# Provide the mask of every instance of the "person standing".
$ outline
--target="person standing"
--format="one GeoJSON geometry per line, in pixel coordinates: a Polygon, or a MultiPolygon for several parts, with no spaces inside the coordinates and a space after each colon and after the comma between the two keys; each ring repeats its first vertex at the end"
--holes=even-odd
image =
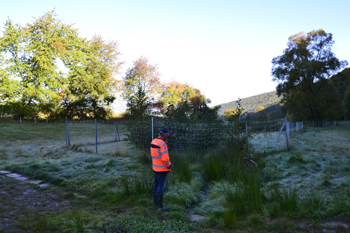
{"type": "Polygon", "coordinates": [[[163,128],[159,133],[159,137],[154,139],[151,143],[151,147],[150,147],[152,159],[152,165],[155,176],[154,179],[153,196],[154,194],[154,204],[157,209],[162,210],[169,210],[169,207],[163,207],[163,195],[166,185],[166,181],[167,175],[171,170],[171,164],[168,151],[166,138],[170,135],[167,129],[163,128]]]}

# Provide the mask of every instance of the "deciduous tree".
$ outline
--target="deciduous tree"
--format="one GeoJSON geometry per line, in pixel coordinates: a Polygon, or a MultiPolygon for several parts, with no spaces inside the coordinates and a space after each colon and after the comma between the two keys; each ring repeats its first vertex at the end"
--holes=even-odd
{"type": "Polygon", "coordinates": [[[141,57],[134,61],[133,67],[128,69],[124,78],[124,88],[122,96],[127,103],[127,110],[129,113],[133,113],[133,116],[142,122],[144,117],[150,112],[151,103],[154,103],[159,96],[161,86],[159,77],[160,77],[157,66],[149,63],[148,59],[144,57],[141,57]]]}
{"type": "Polygon", "coordinates": [[[14,111],[21,115],[36,115],[40,111],[58,115],[73,116],[80,111],[89,114],[95,115],[114,100],[112,94],[115,87],[113,76],[121,64],[117,59],[119,54],[116,42],[105,43],[101,37],[94,37],[91,41],[80,37],[77,30],[71,25],[63,24],[57,17],[56,13],[52,11],[34,20],[34,22],[23,27],[8,20],[5,24],[5,28],[0,41],[1,70],[0,81],[1,85],[0,99],[6,104],[2,105],[9,111],[14,111]],[[59,62],[64,64],[66,72],[61,69],[59,62]],[[77,109],[78,106],[84,109],[77,109]],[[70,108],[71,112],[67,113],[70,108]]]}
{"type": "Polygon", "coordinates": [[[344,115],[346,120],[350,120],[350,84],[348,84],[345,94],[343,101],[344,111],[344,115]]]}
{"type": "Polygon", "coordinates": [[[282,102],[286,108],[289,115],[299,120],[313,119],[320,124],[320,120],[326,117],[327,111],[336,105],[340,106],[339,101],[332,92],[334,89],[328,79],[330,77],[341,69],[346,67],[348,61],[340,61],[330,49],[334,43],[332,35],[321,29],[312,31],[306,35],[302,32],[289,37],[288,43],[288,47],[284,50],[283,55],[273,58],[272,63],[272,71],[273,81],[278,82],[277,91],[278,95],[282,97],[282,102]],[[331,94],[332,99],[327,99],[325,94],[331,94]]]}
{"type": "Polygon", "coordinates": [[[160,99],[164,107],[163,112],[167,117],[175,121],[180,122],[212,122],[217,120],[219,107],[218,106],[211,108],[207,105],[211,102],[203,95],[200,90],[193,87],[187,84],[182,84],[175,82],[171,82],[164,88],[160,99]]]}

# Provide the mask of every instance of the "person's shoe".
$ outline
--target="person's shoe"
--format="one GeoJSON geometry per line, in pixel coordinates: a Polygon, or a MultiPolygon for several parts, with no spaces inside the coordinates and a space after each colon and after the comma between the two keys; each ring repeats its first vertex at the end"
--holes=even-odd
{"type": "Polygon", "coordinates": [[[170,209],[169,207],[163,207],[163,195],[156,195],[156,208],[159,210],[166,211],[170,209]]]}

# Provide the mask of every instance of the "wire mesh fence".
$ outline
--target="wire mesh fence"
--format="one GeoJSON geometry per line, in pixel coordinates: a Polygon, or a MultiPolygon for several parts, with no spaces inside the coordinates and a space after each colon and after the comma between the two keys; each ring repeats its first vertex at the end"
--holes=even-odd
{"type": "Polygon", "coordinates": [[[204,149],[213,148],[226,143],[234,137],[238,137],[242,141],[246,141],[248,137],[251,133],[268,132],[279,131],[283,125],[284,119],[269,121],[254,121],[254,122],[243,119],[238,122],[226,122],[220,121],[213,123],[181,123],[168,121],[167,119],[161,118],[154,118],[141,122],[137,121],[128,123],[128,137],[131,142],[141,148],[148,148],[153,138],[158,136],[158,132],[163,128],[167,128],[170,133],[168,145],[169,148],[180,151],[188,149],[204,149]]]}
{"type": "MultiPolygon", "coordinates": [[[[171,135],[168,144],[169,148],[180,151],[188,149],[204,149],[213,148],[227,142],[230,138],[237,123],[220,121],[213,123],[184,123],[172,122],[164,118],[155,117],[146,119],[142,122],[138,121],[123,121],[93,120],[66,120],[60,119],[56,120],[50,119],[12,119],[2,113],[0,121],[4,121],[16,123],[55,124],[59,127],[65,130],[66,134],[60,134],[59,137],[65,137],[67,146],[96,145],[96,152],[98,151],[97,144],[109,143],[126,140],[141,148],[148,148],[152,139],[158,136],[158,132],[163,128],[167,128],[171,135]]],[[[246,140],[249,133],[256,134],[261,133],[285,131],[287,128],[281,130],[286,119],[281,119],[269,121],[246,121],[242,119],[242,124],[239,128],[239,134],[242,140],[246,140]]],[[[303,122],[288,122],[288,128],[290,133],[300,132],[307,129],[318,128],[318,123],[311,121],[305,121],[303,122]]],[[[350,127],[350,121],[322,121],[320,124],[322,128],[335,127],[350,127]]]]}

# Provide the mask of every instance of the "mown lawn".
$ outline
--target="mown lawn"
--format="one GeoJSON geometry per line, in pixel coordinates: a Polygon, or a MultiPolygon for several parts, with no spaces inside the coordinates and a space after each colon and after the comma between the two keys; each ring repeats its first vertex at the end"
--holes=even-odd
{"type": "MultiPolygon", "coordinates": [[[[17,232],[196,232],[320,232],[324,229],[347,232],[345,225],[349,223],[350,203],[350,128],[311,129],[301,133],[291,134],[291,149],[287,151],[285,145],[285,137],[281,137],[274,152],[272,148],[279,133],[262,133],[254,136],[252,143],[254,149],[247,154],[232,148],[217,148],[211,151],[201,152],[192,151],[176,153],[170,149],[170,155],[174,166],[168,177],[167,188],[164,198],[170,208],[169,212],[156,211],[153,206],[152,191],[153,173],[151,169],[151,159],[148,151],[139,150],[127,141],[113,142],[115,127],[111,125],[99,125],[99,141],[104,143],[98,145],[98,154],[95,153],[94,137],[95,131],[94,124],[80,124],[70,125],[71,146],[66,148],[65,123],[52,124],[14,123],[0,122],[0,169],[22,174],[33,179],[39,179],[49,183],[49,187],[44,190],[32,187],[37,192],[47,192],[49,198],[53,197],[65,204],[56,210],[48,208],[38,208],[34,218],[29,211],[21,211],[21,218],[11,217],[12,221],[6,228],[0,225],[0,233],[12,229],[17,232]],[[205,220],[190,222],[191,213],[205,216],[205,220]],[[20,221],[28,215],[28,221],[20,221]]],[[[5,220],[10,207],[4,199],[0,211],[0,220],[5,220]]],[[[13,189],[9,195],[4,195],[3,199],[23,195],[22,189],[13,189]]],[[[121,124],[118,129],[122,139],[128,131],[121,124]]],[[[8,184],[9,179],[0,174],[3,184],[8,184]]],[[[20,207],[13,205],[17,212],[20,207]]]]}

